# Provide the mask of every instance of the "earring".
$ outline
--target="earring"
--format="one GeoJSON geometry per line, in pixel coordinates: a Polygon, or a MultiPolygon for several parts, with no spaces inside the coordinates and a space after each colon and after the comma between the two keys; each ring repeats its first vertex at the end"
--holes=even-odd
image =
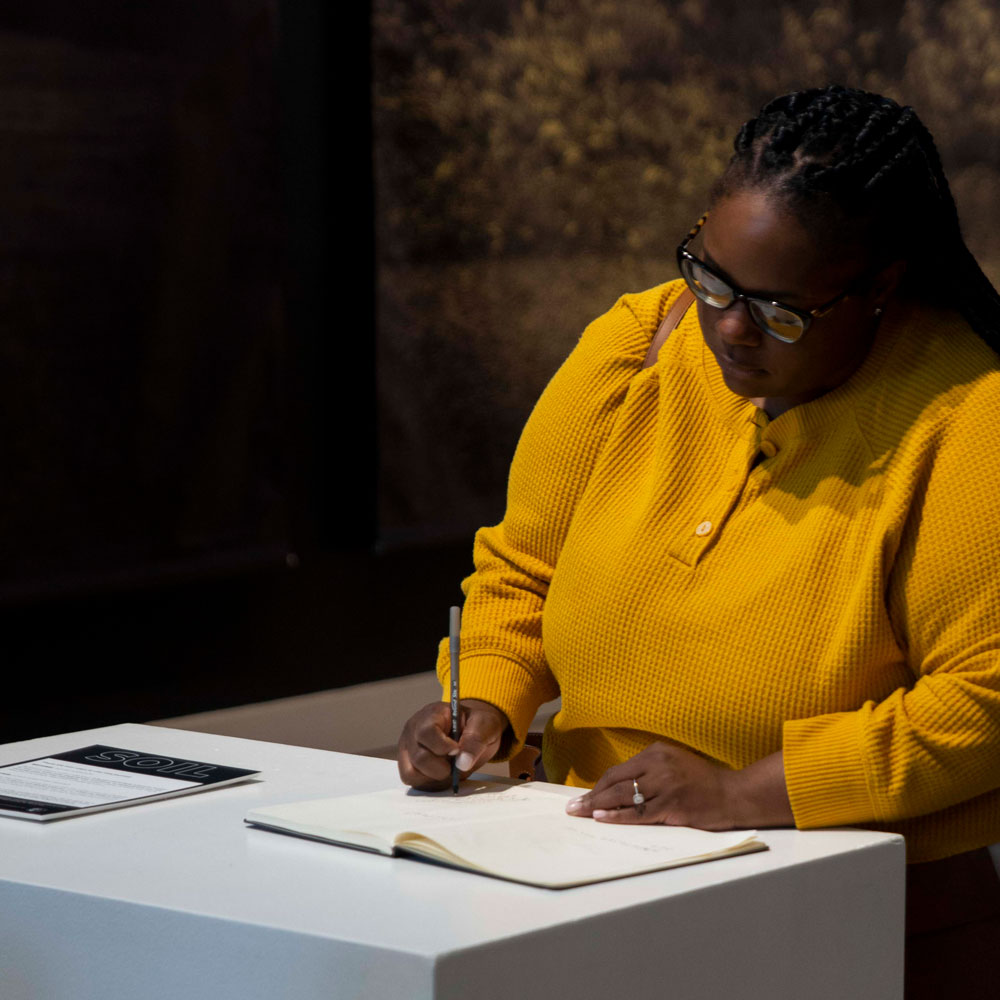
{"type": "Polygon", "coordinates": [[[877,319],[882,315],[883,311],[883,307],[876,307],[874,311],[874,315],[877,319]]]}

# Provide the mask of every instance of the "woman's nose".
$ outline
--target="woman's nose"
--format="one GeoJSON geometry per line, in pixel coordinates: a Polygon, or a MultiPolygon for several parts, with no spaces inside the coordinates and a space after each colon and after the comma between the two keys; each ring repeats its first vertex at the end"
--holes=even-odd
{"type": "Polygon", "coordinates": [[[759,344],[762,333],[752,318],[746,305],[743,301],[737,300],[722,311],[716,322],[716,328],[721,338],[727,343],[754,346],[759,344]]]}

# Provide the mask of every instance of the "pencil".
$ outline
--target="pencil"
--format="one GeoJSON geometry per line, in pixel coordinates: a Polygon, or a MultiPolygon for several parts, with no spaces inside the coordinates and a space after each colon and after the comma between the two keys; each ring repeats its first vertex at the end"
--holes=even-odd
{"type": "MultiPolygon", "coordinates": [[[[450,698],[451,720],[451,738],[456,741],[460,738],[459,719],[459,669],[461,609],[453,605],[450,609],[449,629],[450,647],[450,698]]],[[[460,775],[457,765],[457,756],[452,761],[452,785],[453,795],[458,793],[460,775]]]]}

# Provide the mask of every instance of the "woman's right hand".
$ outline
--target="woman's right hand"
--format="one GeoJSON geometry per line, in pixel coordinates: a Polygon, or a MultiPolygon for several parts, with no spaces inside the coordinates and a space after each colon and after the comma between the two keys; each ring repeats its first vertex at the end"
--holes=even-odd
{"type": "Polygon", "coordinates": [[[490,703],[474,699],[463,699],[460,703],[460,738],[458,742],[451,739],[450,705],[446,702],[433,702],[418,710],[405,724],[398,745],[398,764],[400,776],[404,783],[420,790],[440,790],[450,786],[452,759],[457,757],[458,770],[463,778],[496,755],[509,722],[505,714],[490,703]]]}

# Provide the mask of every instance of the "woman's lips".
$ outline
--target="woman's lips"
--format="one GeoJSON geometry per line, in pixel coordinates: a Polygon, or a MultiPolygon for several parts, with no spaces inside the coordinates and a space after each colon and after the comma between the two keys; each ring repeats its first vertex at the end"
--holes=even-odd
{"type": "Polygon", "coordinates": [[[723,367],[729,371],[739,375],[760,375],[767,374],[767,370],[740,362],[723,355],[721,361],[723,367]]]}

